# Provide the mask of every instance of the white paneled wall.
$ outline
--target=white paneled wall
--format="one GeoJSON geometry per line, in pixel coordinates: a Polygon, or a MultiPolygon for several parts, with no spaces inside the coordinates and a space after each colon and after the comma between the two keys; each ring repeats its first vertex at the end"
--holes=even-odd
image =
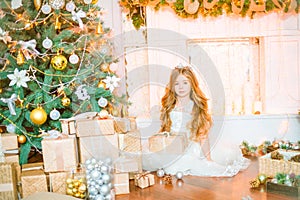
{"type": "MultiPolygon", "coordinates": [[[[142,135],[147,137],[159,130],[159,110],[158,106],[160,98],[163,94],[163,85],[168,82],[168,71],[180,62],[185,63],[189,62],[191,56],[188,47],[188,41],[200,39],[225,38],[231,39],[235,38],[256,37],[260,38],[259,55],[253,58],[260,64],[259,78],[260,86],[259,92],[263,102],[263,115],[226,116],[220,125],[217,119],[216,124],[212,131],[211,137],[215,137],[220,134],[222,139],[238,144],[244,139],[256,144],[266,139],[271,140],[275,138],[288,139],[292,141],[300,140],[300,117],[296,114],[300,108],[300,65],[299,61],[300,53],[299,41],[300,37],[300,15],[285,15],[281,13],[257,14],[254,19],[231,16],[224,16],[213,18],[183,19],[178,17],[168,8],[158,11],[147,8],[147,29],[143,28],[137,31],[120,11],[117,0],[109,1],[99,0],[100,5],[104,4],[108,9],[108,20],[115,32],[124,36],[120,48],[126,56],[126,64],[125,58],[121,60],[120,66],[127,69],[128,88],[131,93],[132,106],[129,111],[130,115],[138,117],[138,124],[141,129],[142,135]],[[282,126],[286,126],[285,132],[281,134],[282,126]],[[215,127],[219,127],[219,131],[215,132],[215,127]],[[140,75],[133,73],[140,70],[140,75]],[[149,85],[145,84],[149,80],[149,85]]],[[[221,105],[218,109],[223,110],[225,105],[221,105]]],[[[226,72],[222,72],[221,76],[226,76],[226,72]]],[[[217,105],[219,99],[215,99],[217,105]]]]}

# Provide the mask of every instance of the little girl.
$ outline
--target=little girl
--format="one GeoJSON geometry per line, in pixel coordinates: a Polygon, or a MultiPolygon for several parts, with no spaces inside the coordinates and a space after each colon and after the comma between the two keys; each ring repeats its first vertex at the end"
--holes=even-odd
{"type": "Polygon", "coordinates": [[[208,106],[207,99],[199,87],[197,79],[190,67],[177,67],[173,69],[166,90],[164,97],[162,98],[161,121],[162,122],[160,131],[173,133],[180,132],[185,132],[188,140],[188,144],[187,147],[182,155],[178,156],[163,167],[166,173],[171,174],[175,174],[180,171],[186,175],[209,176],[233,176],[243,169],[247,168],[249,164],[249,160],[244,158],[238,148],[237,148],[235,152],[228,148],[214,153],[216,153],[220,156],[226,156],[231,159],[233,157],[224,152],[228,152],[235,154],[234,159],[236,159],[226,163],[220,164],[212,160],[211,155],[211,151],[208,134],[212,124],[212,118],[208,111],[208,106]]]}

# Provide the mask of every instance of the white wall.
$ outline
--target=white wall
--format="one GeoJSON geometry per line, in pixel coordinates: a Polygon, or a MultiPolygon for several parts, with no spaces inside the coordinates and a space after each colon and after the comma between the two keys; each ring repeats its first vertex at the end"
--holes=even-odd
{"type": "Polygon", "coordinates": [[[300,140],[300,118],[297,114],[300,104],[300,65],[299,61],[300,51],[299,47],[300,33],[300,15],[291,15],[287,16],[280,13],[270,13],[266,15],[256,15],[253,19],[230,16],[223,16],[216,18],[200,18],[193,20],[179,18],[170,10],[166,10],[157,12],[151,9],[147,9],[147,19],[148,31],[143,28],[137,32],[125,16],[120,14],[120,10],[115,0],[102,2],[108,5],[109,20],[113,28],[124,35],[121,47],[128,58],[125,64],[125,57],[120,65],[127,68],[128,87],[132,92],[133,106],[130,111],[131,115],[138,116],[138,124],[145,138],[159,130],[159,110],[155,107],[158,103],[162,94],[162,89],[168,78],[167,71],[151,70],[153,66],[166,66],[172,68],[180,62],[188,62],[189,58],[186,38],[191,39],[249,37],[258,37],[262,38],[260,62],[262,68],[260,75],[262,80],[261,85],[264,115],[234,116],[226,116],[220,130],[218,119],[211,135],[213,139],[220,137],[231,141],[237,144],[244,140],[257,144],[266,139],[271,140],[275,138],[287,139],[293,141],[300,140]],[[135,83],[143,83],[153,81],[161,84],[154,87],[145,85],[135,90],[135,83]],[[141,76],[130,72],[142,67],[143,68],[141,76]],[[152,32],[148,29],[163,30],[164,34],[161,35],[157,32],[152,32]],[[149,47],[157,47],[157,50],[147,49],[149,47]],[[165,34],[167,31],[179,34],[169,34],[165,34]],[[125,53],[125,49],[132,50],[125,53]],[[171,52],[178,52],[178,56],[171,52]]]}

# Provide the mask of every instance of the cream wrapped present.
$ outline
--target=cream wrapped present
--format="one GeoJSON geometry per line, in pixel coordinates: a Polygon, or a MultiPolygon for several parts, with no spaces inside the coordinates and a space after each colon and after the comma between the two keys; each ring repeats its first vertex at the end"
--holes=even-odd
{"type": "Polygon", "coordinates": [[[129,184],[129,178],[128,173],[115,173],[114,176],[114,185],[115,193],[116,195],[121,194],[126,194],[130,193],[129,184]]]}
{"type": "Polygon", "coordinates": [[[83,163],[88,159],[93,158],[100,160],[107,158],[110,158],[114,160],[118,158],[119,154],[118,143],[118,137],[117,133],[112,135],[102,135],[96,136],[82,137],[78,138],[79,142],[79,150],[80,162],[83,163]]]}
{"type": "Polygon", "coordinates": [[[77,148],[76,144],[75,137],[65,137],[67,138],[47,139],[43,139],[42,142],[43,158],[44,164],[44,168],[45,172],[50,172],[67,171],[71,169],[76,167],[78,163],[77,154],[77,148]]]}
{"type": "Polygon", "coordinates": [[[0,135],[0,140],[2,141],[0,141],[2,145],[2,149],[5,151],[18,149],[18,145],[17,134],[11,133],[5,133],[0,135]]]}
{"type": "Polygon", "coordinates": [[[140,171],[139,160],[137,160],[133,158],[119,157],[114,163],[115,172],[117,173],[132,172],[138,172],[140,171]]]}
{"type": "Polygon", "coordinates": [[[0,199],[3,200],[16,200],[18,199],[17,192],[17,181],[18,183],[17,176],[17,167],[19,166],[18,163],[12,163],[6,162],[4,163],[0,163],[0,175],[1,173],[0,180],[0,199]]]}
{"type": "Polygon", "coordinates": [[[114,120],[112,119],[102,119],[97,116],[90,118],[81,118],[76,120],[76,133],[77,137],[97,136],[102,135],[111,135],[115,134],[114,127],[114,120]]]}
{"type": "Polygon", "coordinates": [[[172,133],[165,132],[157,134],[156,134],[152,136],[148,139],[149,143],[149,150],[152,152],[161,152],[159,151],[175,154],[179,154],[183,153],[187,145],[187,141],[185,133],[172,133]]]}
{"type": "Polygon", "coordinates": [[[143,173],[135,175],[135,185],[143,189],[144,188],[151,186],[155,184],[155,179],[154,175],[149,173],[150,172],[147,172],[143,173]]]}
{"type": "Polygon", "coordinates": [[[71,117],[73,118],[59,119],[60,123],[61,121],[62,134],[69,135],[77,134],[76,133],[75,122],[75,118],[71,117]]]}
{"type": "Polygon", "coordinates": [[[125,134],[120,134],[118,135],[119,139],[119,147],[121,151],[133,153],[137,153],[142,151],[141,140],[141,135],[139,130],[134,130],[130,131],[125,134]]]}

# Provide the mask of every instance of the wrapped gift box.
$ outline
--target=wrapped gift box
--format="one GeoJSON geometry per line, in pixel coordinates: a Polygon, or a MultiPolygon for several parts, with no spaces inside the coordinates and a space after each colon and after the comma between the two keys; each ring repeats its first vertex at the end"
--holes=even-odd
{"type": "Polygon", "coordinates": [[[77,137],[95,136],[104,135],[111,135],[115,134],[114,127],[114,120],[112,119],[97,119],[99,118],[85,119],[81,118],[76,120],[76,133],[77,137]]]}
{"type": "Polygon", "coordinates": [[[23,165],[22,166],[21,178],[22,186],[22,197],[24,198],[32,194],[39,192],[48,192],[47,180],[46,175],[42,169],[39,168],[43,167],[41,165],[41,163],[33,163],[35,164],[23,165]]]}
{"type": "Polygon", "coordinates": [[[130,131],[125,134],[120,134],[118,135],[119,139],[119,146],[120,150],[127,152],[137,153],[142,151],[141,140],[141,135],[139,130],[134,130],[130,131]]]}
{"type": "Polygon", "coordinates": [[[19,155],[17,154],[5,154],[5,162],[15,162],[19,163],[19,155]]]}
{"type": "Polygon", "coordinates": [[[59,119],[60,123],[61,121],[62,134],[69,135],[77,134],[76,133],[75,122],[75,118],[69,118],[65,119],[59,119]]]}
{"type": "Polygon", "coordinates": [[[157,152],[161,151],[174,154],[179,154],[183,153],[187,145],[187,141],[186,137],[184,133],[176,133],[170,134],[167,133],[163,134],[157,134],[152,136],[148,139],[149,143],[149,150],[152,152],[157,152]]]}
{"type": "Polygon", "coordinates": [[[135,158],[131,158],[119,157],[114,163],[115,172],[117,173],[134,172],[140,172],[139,161],[134,159],[135,158]]]}
{"type": "Polygon", "coordinates": [[[143,189],[144,188],[151,186],[155,184],[155,179],[153,174],[147,173],[143,173],[145,174],[139,174],[135,175],[135,185],[143,189]]]}
{"type": "Polygon", "coordinates": [[[2,136],[0,137],[2,145],[2,149],[6,151],[7,150],[11,150],[18,149],[18,145],[17,134],[11,133],[5,133],[0,135],[2,136]]]}
{"type": "Polygon", "coordinates": [[[118,135],[116,134],[112,134],[114,135],[109,135],[82,137],[79,138],[79,152],[80,162],[83,163],[88,159],[93,158],[100,160],[107,158],[110,158],[114,160],[119,157],[118,142],[118,135]]]}
{"type": "Polygon", "coordinates": [[[58,193],[62,194],[66,194],[66,186],[67,172],[52,172],[50,173],[49,174],[49,180],[50,192],[58,193]]]}
{"type": "Polygon", "coordinates": [[[115,193],[116,195],[121,194],[126,194],[130,193],[129,184],[129,178],[128,173],[115,173],[114,176],[114,185],[115,193]]]}
{"type": "Polygon", "coordinates": [[[18,199],[17,190],[17,186],[18,180],[17,171],[18,163],[14,163],[7,162],[3,163],[0,163],[0,199],[3,200],[16,200],[18,199]]]}
{"type": "Polygon", "coordinates": [[[126,133],[131,130],[131,122],[129,118],[123,118],[115,117],[114,120],[114,128],[116,133],[126,133]]]}
{"type": "Polygon", "coordinates": [[[273,159],[271,158],[271,154],[272,152],[265,155],[260,157],[259,158],[259,173],[264,174],[268,176],[274,176],[278,173],[287,173],[287,174],[291,173],[300,174],[300,163],[296,162],[293,162],[289,161],[291,157],[300,154],[300,152],[298,151],[294,151],[279,149],[280,150],[273,151],[273,152],[277,152],[283,155],[283,159],[281,160],[273,159]]]}
{"type": "Polygon", "coordinates": [[[43,159],[44,163],[44,168],[45,172],[50,172],[67,171],[71,169],[76,167],[78,163],[77,154],[77,148],[76,144],[75,137],[66,137],[68,138],[50,139],[43,139],[42,142],[43,159]]]}

